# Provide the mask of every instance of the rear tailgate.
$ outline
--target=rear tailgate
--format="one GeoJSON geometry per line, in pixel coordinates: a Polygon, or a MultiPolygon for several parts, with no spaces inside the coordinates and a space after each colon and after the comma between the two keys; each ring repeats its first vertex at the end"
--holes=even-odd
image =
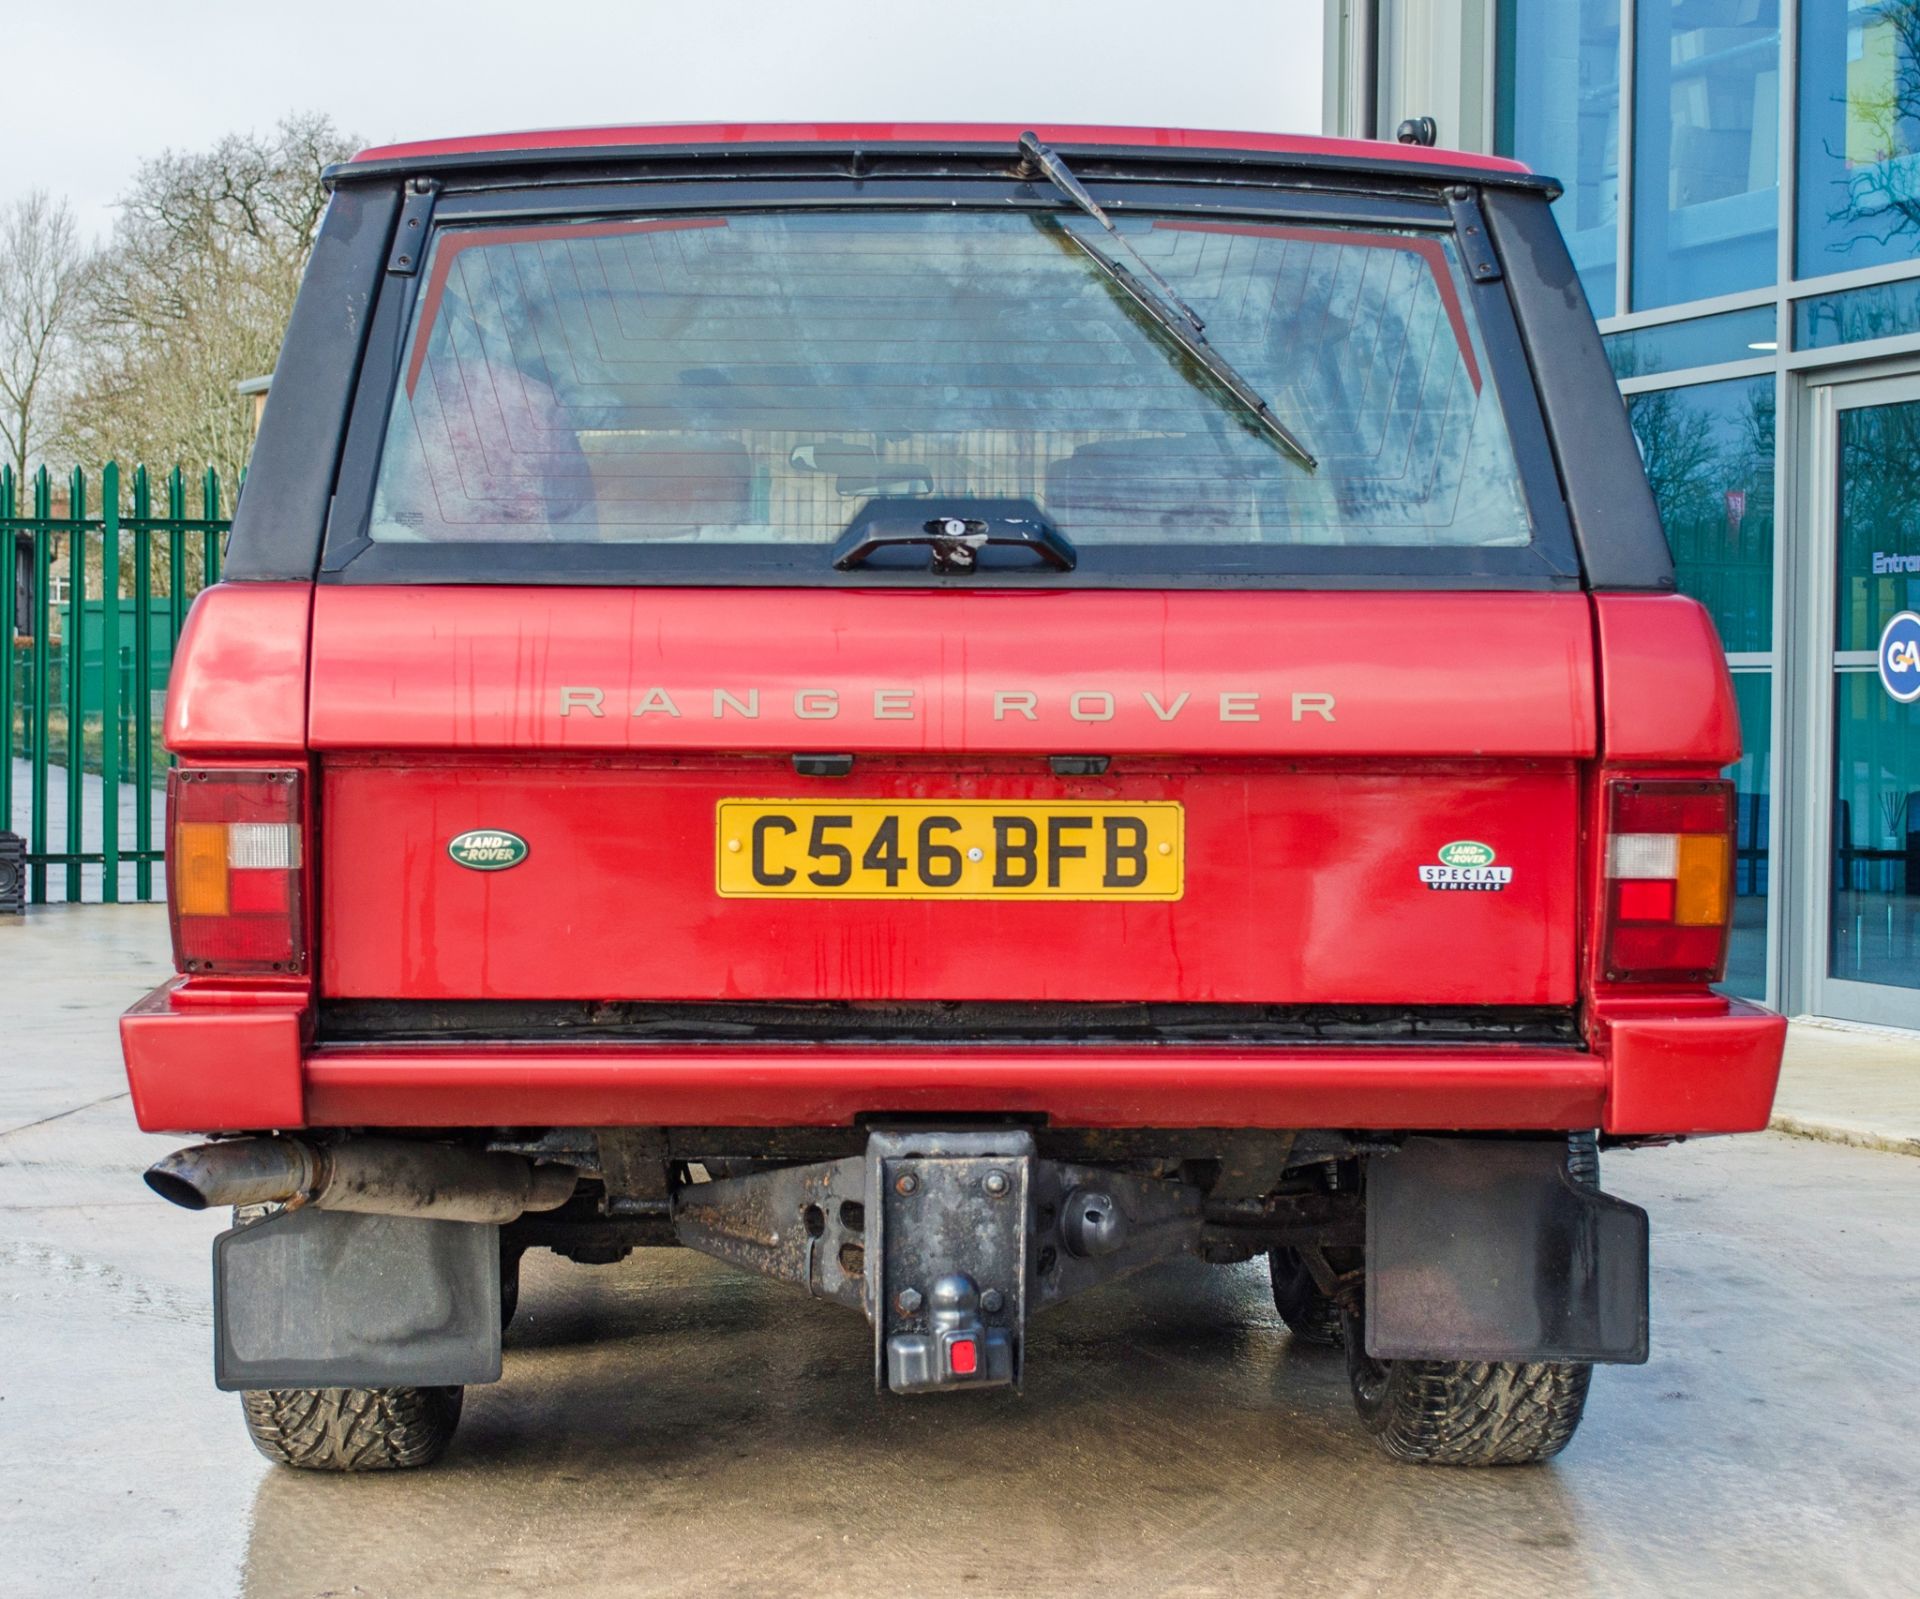
{"type": "Polygon", "coordinates": [[[1595,687],[1589,602],[1581,594],[423,588],[323,585],[315,595],[309,740],[320,761],[321,986],[327,997],[414,1000],[1006,1000],[1425,1005],[1571,1005],[1576,997],[1578,763],[1595,752],[1595,687]],[[991,801],[1011,814],[1045,803],[1181,806],[1179,897],[1078,900],[732,897],[717,891],[722,800],[991,801]],[[1440,851],[1453,842],[1485,844],[1500,869],[1489,892],[1441,892],[1440,851]],[[517,834],[528,854],[511,870],[475,871],[454,862],[449,841],[472,830],[517,834]],[[825,751],[858,757],[843,777],[799,776],[792,757],[825,751]],[[1056,755],[1110,756],[1105,775],[1055,775],[1056,755]]]}

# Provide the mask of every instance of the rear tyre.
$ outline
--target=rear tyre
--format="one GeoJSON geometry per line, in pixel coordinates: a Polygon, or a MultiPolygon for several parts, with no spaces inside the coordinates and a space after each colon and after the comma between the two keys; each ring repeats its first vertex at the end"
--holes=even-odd
{"type": "Polygon", "coordinates": [[[1581,1421],[1592,1373],[1589,1363],[1536,1363],[1403,1360],[1382,1362],[1365,1355],[1359,1326],[1349,1327],[1346,1342],[1349,1381],[1361,1424],[1380,1448],[1396,1459],[1424,1464],[1478,1466],[1533,1464],[1553,1457],[1570,1442],[1581,1421]]]}
{"type": "Polygon", "coordinates": [[[456,1386],[379,1389],[306,1389],[249,1391],[242,1394],[244,1419],[256,1448],[270,1460],[293,1469],[352,1472],[419,1468],[437,1461],[451,1441],[462,1410],[464,1389],[456,1386]]]}
{"type": "Polygon", "coordinates": [[[1318,1287],[1299,1250],[1282,1246],[1268,1251],[1274,1304],[1291,1337],[1305,1344],[1329,1348],[1339,1347],[1343,1341],[1341,1318],[1337,1305],[1318,1287]]]}
{"type": "Polygon", "coordinates": [[[502,1242],[501,1250],[500,1291],[500,1321],[503,1334],[510,1326],[519,1304],[522,1250],[502,1242]]]}
{"type": "MultiPolygon", "coordinates": [[[[381,1389],[303,1389],[242,1391],[243,1415],[249,1435],[259,1452],[276,1463],[293,1469],[347,1472],[411,1469],[429,1465],[441,1457],[454,1435],[463,1406],[464,1388],[454,1386],[381,1389]]],[[[502,1248],[501,1328],[511,1320],[518,1298],[519,1253],[502,1248]]],[[[250,1226],[280,1211],[279,1205],[236,1206],[233,1216],[235,1226],[250,1226]]]]}
{"type": "Polygon", "coordinates": [[[1577,1186],[1592,1189],[1599,1187],[1600,1160],[1596,1134],[1590,1131],[1568,1134],[1567,1167],[1570,1176],[1577,1186]]]}
{"type": "MultiPolygon", "coordinates": [[[[1555,1456],[1571,1441],[1581,1421],[1591,1381],[1590,1362],[1483,1362],[1428,1360],[1377,1361],[1365,1353],[1363,1312],[1342,1317],[1349,1383],[1361,1424],[1379,1447],[1396,1459],[1424,1464],[1478,1466],[1535,1464],[1555,1456]]],[[[1591,1132],[1568,1136],[1567,1171],[1575,1183],[1590,1188],[1599,1186],[1598,1140],[1591,1132]]]]}

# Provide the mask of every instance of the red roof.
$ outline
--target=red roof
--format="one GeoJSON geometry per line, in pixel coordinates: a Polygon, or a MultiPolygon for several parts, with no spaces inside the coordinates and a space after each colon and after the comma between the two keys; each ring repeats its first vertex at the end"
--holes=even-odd
{"type": "MultiPolygon", "coordinates": [[[[825,143],[1001,144],[1013,148],[1025,126],[1015,124],[917,123],[711,123],[703,124],[663,124],[529,131],[410,142],[369,148],[354,156],[354,162],[408,160],[508,153],[665,146],[825,143]]],[[[1040,123],[1032,127],[1047,143],[1242,152],[1342,159],[1362,163],[1427,165],[1524,174],[1529,168],[1504,158],[1378,141],[1349,140],[1290,134],[1040,123]]]]}

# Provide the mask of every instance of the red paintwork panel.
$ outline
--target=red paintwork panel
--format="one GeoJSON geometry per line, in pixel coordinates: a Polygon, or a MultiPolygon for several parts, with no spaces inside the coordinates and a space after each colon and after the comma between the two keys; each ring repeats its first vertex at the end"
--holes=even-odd
{"type": "Polygon", "coordinates": [[[1498,157],[1391,143],[1267,133],[1069,124],[863,123],[857,122],[660,124],[542,130],[405,142],[361,150],[354,162],[445,158],[473,154],[666,146],[724,146],[821,142],[830,144],[917,143],[944,146],[959,142],[1016,146],[1021,133],[1031,128],[1046,143],[1346,157],[1383,166],[1446,166],[1509,173],[1527,173],[1524,164],[1498,157]]]}
{"type": "Polygon", "coordinates": [[[817,1000],[948,999],[1476,1004],[1569,1004],[1575,997],[1577,776],[1573,762],[1408,765],[1118,762],[1105,779],[1055,779],[1042,762],[861,761],[850,779],[797,779],[787,762],[743,759],[327,762],[323,771],[322,992],[356,997],[817,1000]],[[1175,800],[1186,806],[1186,894],[1176,903],[1066,903],[723,899],[715,892],[715,806],[723,797],[1175,800]],[[1503,893],[1433,892],[1418,877],[1443,844],[1461,837],[1490,843],[1515,876],[1503,893]],[[469,829],[508,829],[529,843],[528,860],[506,872],[473,872],[450,860],[446,842],[469,829]]]}
{"type": "Polygon", "coordinates": [[[1711,1134],[1765,1127],[1784,1043],[1785,1020],[1739,1001],[1680,999],[1666,1016],[1647,1006],[1609,1028],[1609,1048],[1594,1052],[1516,1048],[1071,1049],[949,1049],[522,1046],[302,1050],[303,1011],[296,1006],[184,1007],[178,980],[144,999],[121,1022],[136,1115],[144,1130],[189,1133],[311,1126],[636,1125],[844,1126],[869,1113],[1011,1113],[1041,1115],[1058,1126],[1222,1126],[1480,1129],[1594,1128],[1617,1134],[1711,1134]]]}
{"type": "Polygon", "coordinates": [[[1594,750],[1592,631],[1584,597],[1498,594],[781,591],[325,588],[316,597],[311,743],[323,753],[323,984],[328,993],[374,997],[863,999],[950,998],[1387,1003],[1569,1003],[1574,998],[1576,759],[1594,750]],[[1180,903],[1127,905],[721,900],[713,887],[714,807],[721,798],[758,796],[1177,800],[1187,807],[1188,892],[1180,903]],[[1491,842],[1516,879],[1500,894],[1433,893],[1417,872],[1457,837],[1491,842]],[[519,833],[533,854],[509,873],[474,874],[447,859],[446,841],[479,827],[519,833]],[[796,780],[785,757],[805,749],[862,752],[851,780],[796,780]],[[1036,757],[1078,750],[1117,758],[1108,780],[1054,780],[1036,757]]]}
{"type": "Polygon", "coordinates": [[[312,589],[306,584],[219,584],[203,591],[193,604],[177,647],[167,695],[165,741],[170,750],[187,757],[304,754],[306,729],[307,657],[312,589]]]}
{"type": "MultiPolygon", "coordinates": [[[[1415,757],[1587,757],[1596,746],[1592,621],[1584,595],[1303,592],[1038,592],[322,586],[315,597],[311,743],[318,751],[849,751],[1415,757]],[[720,691],[757,705],[757,717],[715,702],[720,691]]],[[[1695,663],[1667,650],[1660,697],[1695,663]]]]}
{"type": "Polygon", "coordinates": [[[130,1090],[139,1127],[145,1130],[186,1133],[295,1127],[306,1125],[301,1053],[305,1009],[300,1004],[260,1002],[250,995],[225,1008],[181,1008],[174,1003],[183,980],[176,978],[150,994],[122,1016],[120,1028],[130,1090]]]}
{"type": "Polygon", "coordinates": [[[308,1061],[308,1105],[316,1125],[424,1126],[461,1125],[845,1126],[870,1113],[1041,1115],[1054,1126],[1497,1129],[1576,1129],[1596,1126],[1605,1095],[1606,1063],[1581,1052],[1488,1048],[1476,1050],[1074,1050],[1070,1051],[934,1050],[909,1055],[878,1050],[755,1050],[711,1047],[702,1049],[322,1050],[308,1061]]]}
{"type": "Polygon", "coordinates": [[[1719,638],[1707,610],[1696,601],[1679,596],[1595,594],[1593,604],[1601,664],[1601,699],[1604,720],[1603,753],[1609,762],[1682,763],[1718,768],[1738,760],[1741,748],[1737,706],[1719,638]]]}
{"type": "Polygon", "coordinates": [[[1608,1030],[1614,1070],[1602,1128],[1609,1133],[1687,1134],[1759,1131],[1768,1126],[1788,1028],[1784,1017],[1734,999],[1720,1015],[1614,1019],[1608,1030]]]}

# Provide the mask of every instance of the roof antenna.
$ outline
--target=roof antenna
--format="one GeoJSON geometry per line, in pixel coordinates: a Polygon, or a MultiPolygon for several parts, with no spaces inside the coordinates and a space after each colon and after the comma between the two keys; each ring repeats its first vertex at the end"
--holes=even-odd
{"type": "Polygon", "coordinates": [[[1396,135],[1397,141],[1402,144],[1429,147],[1436,145],[1438,130],[1436,120],[1430,116],[1420,116],[1406,119],[1399,124],[1396,135]]]}

